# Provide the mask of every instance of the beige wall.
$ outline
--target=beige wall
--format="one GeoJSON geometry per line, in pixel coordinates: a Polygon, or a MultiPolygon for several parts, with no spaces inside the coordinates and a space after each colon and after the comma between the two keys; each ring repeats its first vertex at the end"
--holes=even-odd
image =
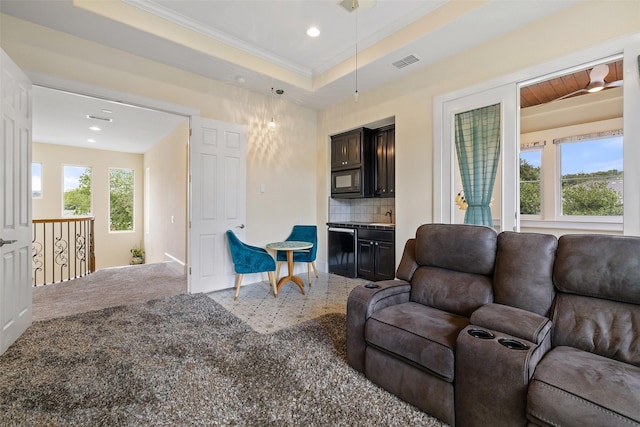
{"type": "Polygon", "coordinates": [[[95,219],[95,252],[97,269],[115,266],[128,265],[131,259],[130,249],[135,246],[141,246],[143,241],[143,222],[142,197],[136,197],[134,209],[134,232],[109,232],[109,168],[125,168],[134,170],[134,190],[136,194],[143,194],[143,155],[79,148],[50,144],[36,143],[33,144],[32,161],[42,163],[42,181],[43,198],[33,200],[33,219],[53,219],[62,217],[63,183],[63,165],[87,166],[92,168],[92,206],[95,219]]]}
{"type": "MultiPolygon", "coordinates": [[[[319,113],[287,103],[285,94],[279,105],[283,124],[272,134],[265,129],[269,105],[268,97],[82,40],[2,15],[0,41],[4,50],[24,69],[111,89],[163,100],[201,110],[202,116],[245,125],[248,130],[247,212],[247,239],[253,244],[262,244],[284,237],[293,223],[317,223],[322,231],[328,215],[329,135],[395,116],[396,134],[396,211],[398,261],[406,239],[413,236],[418,225],[433,220],[433,109],[434,97],[475,85],[542,63],[553,60],[602,42],[639,32],[640,1],[597,2],[585,1],[575,6],[467,51],[413,72],[409,69],[398,72],[398,79],[373,90],[361,92],[357,105],[351,100],[329,107],[319,113]],[[266,193],[259,193],[260,183],[265,184],[266,193]]],[[[321,232],[319,237],[318,266],[326,262],[326,234],[321,232]]]]}
{"type": "Polygon", "coordinates": [[[36,25],[5,15],[1,15],[0,42],[3,49],[24,70],[115,91],[128,93],[200,110],[200,116],[246,126],[247,132],[247,219],[246,238],[251,244],[260,245],[285,238],[289,233],[293,224],[299,223],[316,224],[316,160],[315,156],[317,112],[288,103],[286,92],[278,102],[276,116],[279,128],[270,132],[265,125],[271,114],[272,97],[216,81],[36,25]],[[260,184],[264,184],[265,192],[260,193],[260,184]]]}
{"type": "MultiPolygon", "coordinates": [[[[395,116],[396,132],[396,254],[399,261],[405,240],[414,236],[418,225],[433,221],[433,112],[434,98],[446,94],[499,78],[539,64],[548,62],[603,42],[640,32],[640,2],[630,1],[611,2],[599,1],[587,1],[551,16],[440,62],[416,71],[373,90],[361,93],[357,105],[350,101],[329,107],[318,115],[318,195],[328,194],[328,135],[333,134],[387,117],[395,116]]],[[[326,221],[327,211],[326,197],[319,197],[317,213],[319,225],[326,221]]]]}
{"type": "Polygon", "coordinates": [[[186,266],[187,224],[187,182],[189,121],[185,118],[184,122],[167,135],[144,154],[144,166],[145,174],[149,179],[145,183],[145,224],[144,243],[147,263],[170,261],[176,263],[176,267],[182,267],[186,266]]]}

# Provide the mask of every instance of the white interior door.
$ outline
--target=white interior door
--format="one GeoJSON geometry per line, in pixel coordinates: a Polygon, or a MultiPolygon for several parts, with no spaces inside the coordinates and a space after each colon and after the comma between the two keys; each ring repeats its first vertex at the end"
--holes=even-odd
{"type": "Polygon", "coordinates": [[[0,50],[1,93],[0,124],[1,145],[0,150],[2,169],[0,173],[0,199],[2,203],[0,210],[0,307],[0,355],[30,326],[32,320],[31,251],[31,83],[27,77],[8,56],[4,51],[0,50]]]}
{"type": "Polygon", "coordinates": [[[225,237],[226,230],[231,229],[244,241],[246,219],[246,133],[243,126],[202,118],[194,118],[192,125],[192,134],[190,148],[190,218],[189,241],[189,293],[208,292],[233,287],[235,275],[225,237]]]}
{"type": "Polygon", "coordinates": [[[442,103],[441,111],[434,118],[434,129],[435,133],[434,150],[434,221],[445,223],[464,223],[464,213],[456,204],[456,196],[462,187],[455,146],[455,115],[464,112],[500,103],[501,119],[501,143],[499,168],[494,187],[492,207],[494,226],[498,231],[509,230],[517,231],[519,227],[518,213],[519,209],[519,159],[517,109],[517,88],[515,84],[509,84],[478,93],[449,100],[442,103]]]}

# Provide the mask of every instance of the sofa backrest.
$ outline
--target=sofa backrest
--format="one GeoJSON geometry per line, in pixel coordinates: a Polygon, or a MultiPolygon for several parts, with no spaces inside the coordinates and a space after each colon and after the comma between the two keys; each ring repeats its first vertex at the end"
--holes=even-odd
{"type": "Polygon", "coordinates": [[[489,227],[472,225],[452,224],[426,224],[419,227],[416,233],[415,248],[415,264],[411,278],[411,289],[410,300],[456,314],[468,316],[477,308],[493,301],[492,281],[497,245],[497,232],[489,227]]]}
{"type": "Polygon", "coordinates": [[[558,292],[552,316],[554,324],[553,346],[567,345],[635,365],[640,367],[640,338],[637,333],[640,329],[640,237],[603,235],[567,235],[560,237],[554,267],[554,282],[558,292]]]}
{"type": "Polygon", "coordinates": [[[555,290],[553,280],[553,270],[558,241],[555,236],[547,234],[512,232],[505,231],[498,234],[498,244],[494,280],[494,302],[522,309],[548,317],[555,295],[555,290]]]}

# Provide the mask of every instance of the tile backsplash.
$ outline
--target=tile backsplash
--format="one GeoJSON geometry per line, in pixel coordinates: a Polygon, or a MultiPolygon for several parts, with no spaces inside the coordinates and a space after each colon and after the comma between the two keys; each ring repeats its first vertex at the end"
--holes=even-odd
{"type": "Polygon", "coordinates": [[[395,198],[376,198],[354,199],[339,199],[329,198],[329,213],[328,217],[330,222],[366,222],[395,223],[395,198]],[[384,214],[392,210],[391,221],[388,215],[384,214]]]}

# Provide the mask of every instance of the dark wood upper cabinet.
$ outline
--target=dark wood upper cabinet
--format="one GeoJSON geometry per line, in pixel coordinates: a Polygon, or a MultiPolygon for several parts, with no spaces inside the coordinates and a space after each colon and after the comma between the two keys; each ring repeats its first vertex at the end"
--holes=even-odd
{"type": "Polygon", "coordinates": [[[391,125],[377,130],[374,136],[376,155],[375,197],[395,197],[395,126],[391,125]]]}
{"type": "Polygon", "coordinates": [[[365,144],[369,144],[370,130],[365,128],[361,128],[331,137],[331,153],[332,159],[331,164],[332,170],[345,169],[350,169],[360,167],[365,159],[366,148],[365,144]]]}

